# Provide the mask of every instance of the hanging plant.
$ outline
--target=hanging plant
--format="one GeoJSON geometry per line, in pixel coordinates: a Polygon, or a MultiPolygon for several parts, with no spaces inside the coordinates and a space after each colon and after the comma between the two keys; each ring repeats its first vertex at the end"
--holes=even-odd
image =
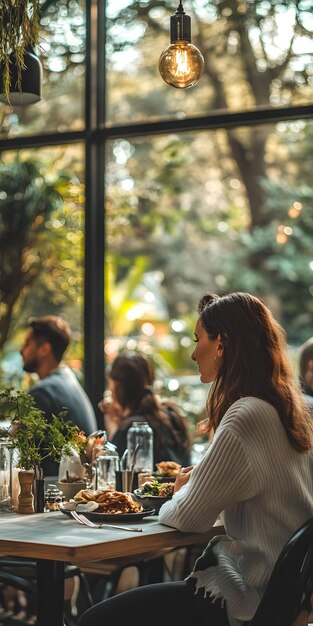
{"type": "Polygon", "coordinates": [[[17,88],[21,92],[22,71],[25,67],[24,62],[24,56],[27,50],[34,47],[38,43],[39,37],[39,26],[40,0],[0,0],[0,59],[2,79],[2,93],[4,93],[7,101],[9,101],[9,97],[11,85],[11,78],[10,65],[12,62],[11,54],[17,69],[17,88]]]}

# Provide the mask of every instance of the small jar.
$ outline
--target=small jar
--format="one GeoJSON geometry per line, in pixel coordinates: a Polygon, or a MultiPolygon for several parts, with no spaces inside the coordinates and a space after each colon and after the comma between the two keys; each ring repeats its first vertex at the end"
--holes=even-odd
{"type": "Polygon", "coordinates": [[[134,464],[133,470],[136,472],[147,472],[152,473],[154,465],[153,446],[153,431],[147,422],[134,422],[127,432],[127,442],[129,465],[134,464]],[[135,462],[133,459],[135,450],[137,445],[139,445],[136,455],[135,462]]]}

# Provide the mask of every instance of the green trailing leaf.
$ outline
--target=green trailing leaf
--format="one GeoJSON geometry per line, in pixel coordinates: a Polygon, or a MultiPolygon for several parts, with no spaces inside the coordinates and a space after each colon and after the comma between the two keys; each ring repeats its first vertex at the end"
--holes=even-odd
{"type": "Polygon", "coordinates": [[[12,62],[16,62],[17,72],[17,87],[21,92],[21,84],[22,72],[24,68],[24,55],[28,48],[32,48],[37,45],[39,38],[39,27],[40,5],[39,0],[0,0],[0,47],[1,89],[5,96],[7,101],[10,102],[11,78],[11,70],[10,66],[12,62]]]}

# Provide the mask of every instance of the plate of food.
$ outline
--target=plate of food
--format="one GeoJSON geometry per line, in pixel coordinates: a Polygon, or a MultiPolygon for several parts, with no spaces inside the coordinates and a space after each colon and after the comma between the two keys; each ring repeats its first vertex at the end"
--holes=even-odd
{"type": "Polygon", "coordinates": [[[68,504],[72,504],[69,502],[59,503],[59,510],[70,517],[71,515],[71,510],[75,510],[79,513],[80,511],[88,520],[98,523],[104,522],[121,521],[125,521],[129,522],[133,521],[137,521],[146,517],[154,515],[157,511],[153,508],[149,508],[143,507],[141,511],[125,513],[111,513],[109,514],[95,511],[91,512],[87,510],[79,511],[76,506],[75,509],[67,509],[66,506],[68,504]]]}
{"type": "Polygon", "coordinates": [[[178,472],[181,468],[181,465],[175,462],[171,461],[163,461],[156,464],[157,470],[152,474],[158,482],[174,482],[176,478],[178,472]]]}
{"type": "Polygon", "coordinates": [[[89,520],[97,522],[106,521],[137,520],[154,514],[156,509],[134,500],[131,494],[117,491],[113,489],[99,490],[83,489],[75,495],[73,500],[59,504],[59,510],[63,513],[70,516],[73,509],[78,513],[83,513],[89,520]]]}
{"type": "Polygon", "coordinates": [[[175,482],[169,483],[170,482],[162,483],[155,481],[151,482],[146,482],[139,488],[134,491],[134,495],[137,501],[145,507],[149,507],[153,508],[158,512],[161,507],[164,503],[172,498],[174,492],[175,482]]]}

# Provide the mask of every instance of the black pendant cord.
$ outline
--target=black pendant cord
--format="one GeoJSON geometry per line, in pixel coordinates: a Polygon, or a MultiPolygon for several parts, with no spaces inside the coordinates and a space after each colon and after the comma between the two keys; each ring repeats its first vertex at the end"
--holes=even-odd
{"type": "Polygon", "coordinates": [[[182,3],[182,0],[180,0],[180,4],[178,6],[175,14],[171,16],[170,21],[170,40],[172,44],[178,41],[186,41],[191,42],[191,20],[190,16],[185,13],[182,3]]]}

